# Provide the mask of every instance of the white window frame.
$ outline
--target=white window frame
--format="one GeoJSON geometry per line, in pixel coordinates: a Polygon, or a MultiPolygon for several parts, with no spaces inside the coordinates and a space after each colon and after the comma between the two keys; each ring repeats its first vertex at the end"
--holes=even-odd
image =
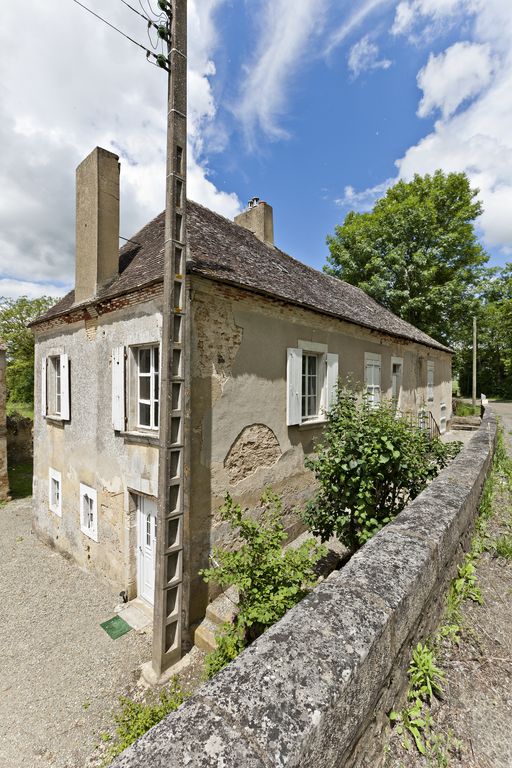
{"type": "Polygon", "coordinates": [[[134,349],[136,360],[137,394],[136,399],[137,429],[144,430],[159,431],[160,407],[160,361],[161,353],[159,344],[152,345],[142,345],[134,349]],[[141,353],[146,351],[150,351],[150,361],[149,372],[141,373],[140,359],[141,353]],[[142,424],[140,417],[140,405],[149,406],[150,412],[149,424],[142,424]],[[145,380],[149,380],[149,399],[141,397],[141,379],[145,380]],[[158,365],[155,365],[155,353],[158,352],[158,365]],[[155,380],[158,384],[157,393],[157,398],[155,395],[155,380]]]}
{"type": "Polygon", "coordinates": [[[431,360],[427,360],[427,385],[426,389],[427,395],[427,403],[434,403],[435,379],[435,363],[431,360]]]}
{"type": "Polygon", "coordinates": [[[82,533],[94,541],[98,543],[98,519],[97,496],[97,491],[86,484],[80,483],[80,491],[79,495],[80,501],[80,528],[82,533]],[[87,503],[88,509],[86,507],[87,503]]]}
{"type": "Polygon", "coordinates": [[[404,368],[403,357],[393,356],[391,358],[391,397],[397,412],[401,410],[402,393],[403,385],[404,368]],[[393,367],[396,365],[400,365],[401,369],[400,374],[400,383],[398,395],[395,402],[393,398],[393,367]]]}
{"type": "Polygon", "coordinates": [[[158,410],[158,423],[160,419],[161,343],[156,340],[150,340],[128,346],[117,347],[112,350],[111,364],[112,386],[112,425],[114,430],[122,432],[139,433],[158,435],[159,427],[156,417],[156,410],[158,410]],[[150,358],[150,371],[146,374],[140,374],[140,351],[151,349],[150,358]],[[141,424],[140,415],[140,402],[150,406],[150,424],[141,424]],[[148,378],[150,399],[142,399],[140,389],[141,378],[148,378]],[[154,364],[155,350],[158,350],[158,368],[154,364]],[[156,379],[158,379],[158,397],[155,397],[155,389],[156,379]]]}
{"type": "Polygon", "coordinates": [[[48,494],[49,502],[49,509],[55,514],[60,517],[62,517],[62,481],[60,472],[50,467],[49,470],[49,490],[48,494]],[[53,493],[54,483],[58,483],[58,501],[55,502],[53,493]]]}
{"type": "Polygon", "coordinates": [[[41,381],[41,412],[44,418],[66,421],[70,419],[70,392],[69,359],[68,355],[63,353],[48,354],[42,358],[41,381]]]}
{"type": "Polygon", "coordinates": [[[326,412],[333,403],[336,395],[336,389],[338,378],[339,358],[337,354],[329,353],[327,345],[322,343],[303,340],[298,340],[298,348],[288,348],[287,353],[287,426],[306,424],[322,424],[325,420],[326,412]],[[317,360],[316,375],[317,385],[316,389],[317,407],[315,413],[304,416],[302,412],[303,386],[303,361],[305,356],[315,356],[317,360]]]}
{"type": "Polygon", "coordinates": [[[364,382],[369,404],[373,407],[377,406],[381,402],[382,390],[382,357],[380,353],[365,352],[364,357],[364,382]],[[379,383],[375,385],[374,378],[374,371],[379,370],[378,380],[379,378],[379,383]],[[369,367],[372,371],[372,381],[370,384],[368,375],[369,367]]]}

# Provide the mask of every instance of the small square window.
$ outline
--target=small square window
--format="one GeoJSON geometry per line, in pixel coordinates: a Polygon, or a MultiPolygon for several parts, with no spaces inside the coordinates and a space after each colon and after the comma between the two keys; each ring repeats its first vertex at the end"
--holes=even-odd
{"type": "Polygon", "coordinates": [[[61,483],[61,473],[51,467],[49,470],[49,507],[52,512],[59,516],[62,516],[62,506],[61,483]]]}
{"type": "Polygon", "coordinates": [[[81,531],[87,536],[97,542],[98,540],[98,527],[97,504],[97,494],[96,490],[82,483],[80,485],[80,519],[81,531]]]}

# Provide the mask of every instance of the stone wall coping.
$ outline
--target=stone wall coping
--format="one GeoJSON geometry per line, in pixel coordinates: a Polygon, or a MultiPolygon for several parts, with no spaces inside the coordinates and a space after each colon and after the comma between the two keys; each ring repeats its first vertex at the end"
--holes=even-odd
{"type": "Polygon", "coordinates": [[[444,591],[463,553],[462,542],[467,541],[476,515],[482,487],[492,461],[496,437],[496,417],[487,409],[480,427],[463,451],[407,508],[354,555],[344,569],[334,572],[302,601],[176,711],[162,721],[112,763],[115,768],[294,768],[310,766],[317,768],[341,768],[345,766],[378,765],[374,758],[368,764],[357,750],[377,739],[361,738],[378,718],[390,680],[406,667],[411,645],[421,636],[428,613],[435,623],[441,615],[444,591]]]}

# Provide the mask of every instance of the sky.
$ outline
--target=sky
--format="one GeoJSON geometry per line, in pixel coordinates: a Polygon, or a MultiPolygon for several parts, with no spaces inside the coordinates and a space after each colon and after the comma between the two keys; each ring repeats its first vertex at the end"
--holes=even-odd
{"type": "MultiPolygon", "coordinates": [[[[512,16],[509,0],[189,0],[189,147],[188,196],[231,219],[244,208],[254,195],[274,206],[275,244],[295,257],[321,270],[329,253],[325,241],[350,210],[367,211],[392,182],[437,170],[466,172],[481,198],[485,211],[477,222],[478,234],[494,265],[512,261],[512,16]]],[[[118,153],[121,164],[121,235],[128,238],[164,207],[166,73],[147,62],[144,52],[71,0],[25,0],[23,23],[16,3],[3,7],[0,45],[0,297],[63,295],[74,283],[75,168],[96,145],[118,153]]],[[[83,0],[84,4],[153,51],[146,23],[133,9],[149,14],[157,0],[114,0],[83,0]]]]}

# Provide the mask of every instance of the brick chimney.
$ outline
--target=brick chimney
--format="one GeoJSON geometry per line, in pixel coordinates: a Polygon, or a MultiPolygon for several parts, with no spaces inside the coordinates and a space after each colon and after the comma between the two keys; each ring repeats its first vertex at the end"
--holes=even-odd
{"type": "Polygon", "coordinates": [[[234,221],[239,225],[249,230],[261,240],[270,246],[274,246],[273,211],[272,207],[265,202],[256,197],[249,201],[247,210],[235,217],[234,221]]]}
{"type": "Polygon", "coordinates": [[[82,302],[95,297],[102,286],[118,273],[119,245],[119,183],[120,165],[118,156],[104,149],[98,147],[78,165],[76,173],[76,255],[75,278],[75,302],[82,302]]]}

